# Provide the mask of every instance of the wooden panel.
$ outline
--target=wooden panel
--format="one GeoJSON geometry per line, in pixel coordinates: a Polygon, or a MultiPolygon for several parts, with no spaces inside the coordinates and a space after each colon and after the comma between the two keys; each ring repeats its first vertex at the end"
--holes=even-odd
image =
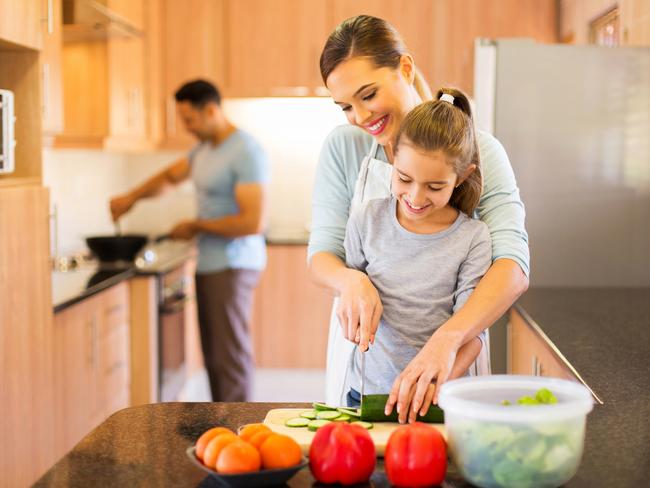
{"type": "Polygon", "coordinates": [[[29,486],[56,461],[56,454],[49,448],[55,441],[52,405],[54,397],[52,367],[52,313],[48,221],[49,197],[47,189],[35,186],[0,189],[0,386],[0,468],[3,486],[29,486]]]}
{"type": "Polygon", "coordinates": [[[289,96],[313,94],[314,87],[322,85],[318,67],[320,51],[328,33],[327,2],[323,0],[276,0],[272,2],[265,0],[236,0],[227,2],[228,56],[227,72],[228,76],[227,92],[231,96],[289,96]]]}
{"type": "Polygon", "coordinates": [[[45,18],[46,13],[45,9],[47,0],[0,0],[0,39],[33,49],[40,49],[42,44],[41,31],[41,19],[45,18]]]}
{"type": "Polygon", "coordinates": [[[187,261],[184,267],[185,278],[187,279],[186,292],[190,298],[185,306],[185,354],[187,377],[191,378],[194,373],[203,369],[204,365],[201,344],[195,288],[195,277],[196,259],[193,258],[187,261]]]}
{"type": "Polygon", "coordinates": [[[273,245],[268,247],[268,263],[255,294],[252,323],[252,331],[257,367],[308,368],[325,368],[327,341],[332,297],[326,290],[313,284],[308,275],[306,260],[307,252],[306,246],[289,246],[273,245]]]}
{"type": "Polygon", "coordinates": [[[138,405],[156,402],[158,397],[158,340],[157,319],[156,282],[155,277],[136,277],[130,280],[130,316],[131,326],[130,345],[131,351],[130,355],[131,361],[130,367],[131,375],[131,405],[138,405]]]}
{"type": "Polygon", "coordinates": [[[107,56],[107,42],[95,41],[93,42],[65,43],[63,49],[64,97],[64,131],[56,140],[56,145],[62,147],[102,147],[104,139],[108,133],[109,123],[107,56]]]}
{"type": "Polygon", "coordinates": [[[17,183],[40,184],[42,171],[41,130],[41,111],[40,88],[41,78],[38,52],[32,51],[0,51],[0,88],[12,90],[15,96],[15,138],[17,142],[15,151],[16,163],[14,173],[0,175],[0,186],[10,185],[17,183]]]}
{"type": "Polygon", "coordinates": [[[135,27],[142,30],[145,22],[144,19],[144,0],[109,0],[106,5],[115,13],[124,18],[135,27]]]}
{"type": "Polygon", "coordinates": [[[568,368],[561,361],[547,344],[532,329],[516,310],[511,310],[508,326],[508,360],[509,374],[537,375],[567,379],[577,382],[577,379],[568,368]]]}
{"type": "Polygon", "coordinates": [[[101,293],[103,304],[103,316],[100,336],[102,337],[110,332],[112,328],[129,324],[129,286],[127,282],[122,282],[101,293]]]}
{"type": "Polygon", "coordinates": [[[216,83],[222,90],[225,78],[224,73],[225,63],[224,0],[188,0],[184,1],[172,0],[164,0],[163,33],[162,38],[164,93],[165,138],[164,147],[190,149],[195,142],[194,138],[185,131],[181,120],[176,113],[174,93],[185,82],[198,78],[203,78],[216,83]]]}
{"type": "Polygon", "coordinates": [[[339,22],[348,17],[361,14],[370,14],[386,19],[396,27],[414,54],[417,63],[433,91],[445,85],[459,87],[471,95],[473,87],[474,39],[478,37],[529,37],[541,42],[556,42],[556,2],[552,0],[438,0],[434,2],[423,0],[415,0],[407,2],[413,8],[405,8],[403,4],[385,0],[378,1],[368,0],[350,2],[346,0],[333,0],[335,21],[339,22]]]}
{"type": "Polygon", "coordinates": [[[53,135],[63,130],[63,106],[62,41],[62,0],[50,0],[52,4],[53,19],[52,23],[53,31],[49,32],[47,22],[42,23],[43,37],[43,46],[41,58],[42,82],[42,102],[43,132],[47,135],[53,135]]]}

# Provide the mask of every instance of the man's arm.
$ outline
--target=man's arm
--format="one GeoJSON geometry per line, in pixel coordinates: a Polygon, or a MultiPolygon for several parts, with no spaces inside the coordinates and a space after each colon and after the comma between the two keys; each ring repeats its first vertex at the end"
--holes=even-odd
{"type": "Polygon", "coordinates": [[[234,189],[235,200],[239,208],[239,213],[214,219],[193,221],[192,226],[195,232],[204,232],[226,237],[237,237],[262,233],[264,229],[266,218],[266,190],[265,185],[258,183],[247,183],[243,184],[237,184],[234,189]]]}
{"type": "Polygon", "coordinates": [[[115,197],[110,201],[110,207],[113,219],[116,220],[129,211],[136,202],[141,199],[156,196],[162,193],[167,187],[176,185],[189,177],[191,168],[190,164],[187,158],[183,158],[173,163],[126,194],[115,197]]]}

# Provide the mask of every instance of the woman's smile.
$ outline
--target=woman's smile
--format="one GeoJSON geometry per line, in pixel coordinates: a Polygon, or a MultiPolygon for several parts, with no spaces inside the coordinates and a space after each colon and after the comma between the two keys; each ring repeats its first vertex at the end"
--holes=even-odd
{"type": "Polygon", "coordinates": [[[385,115],[367,124],[364,124],[364,127],[371,135],[376,136],[382,133],[388,124],[389,115],[385,115]]]}
{"type": "Polygon", "coordinates": [[[431,202],[421,206],[417,206],[413,204],[406,198],[402,198],[401,200],[404,205],[403,206],[406,211],[415,215],[420,215],[424,213],[428,210],[431,205],[431,202]]]}

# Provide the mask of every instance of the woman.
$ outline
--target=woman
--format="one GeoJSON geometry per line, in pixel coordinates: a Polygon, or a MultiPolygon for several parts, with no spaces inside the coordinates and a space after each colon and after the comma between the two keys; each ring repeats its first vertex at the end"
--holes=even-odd
{"type": "MultiPolygon", "coordinates": [[[[358,16],[342,22],[328,38],[320,59],[321,75],[335,102],[345,113],[350,125],[336,128],[325,141],[318,165],[313,197],[312,228],[309,245],[309,267],[314,280],[332,290],[338,298],[330,327],[330,339],[328,347],[327,403],[342,404],[347,389],[347,366],[355,342],[363,352],[371,343],[382,313],[382,305],[376,289],[365,274],[346,267],[343,246],[346,224],[350,209],[369,199],[389,196],[395,138],[401,122],[409,111],[431,95],[397,32],[384,20],[368,16],[358,16]]],[[[488,134],[479,132],[477,136],[484,175],[484,189],[476,214],[489,227],[493,250],[493,263],[465,305],[437,330],[395,381],[386,406],[387,414],[396,406],[401,423],[414,416],[423,406],[424,395],[432,381],[436,382],[435,404],[440,385],[447,380],[461,346],[492,325],[528,287],[529,257],[523,207],[508,158],[499,142],[488,134]]]]}

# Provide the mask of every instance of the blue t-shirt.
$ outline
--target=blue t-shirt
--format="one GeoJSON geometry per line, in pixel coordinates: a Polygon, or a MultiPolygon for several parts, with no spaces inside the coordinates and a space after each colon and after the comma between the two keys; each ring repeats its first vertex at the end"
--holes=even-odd
{"type": "MultiPolygon", "coordinates": [[[[202,220],[214,219],[239,213],[234,193],[237,184],[258,183],[268,183],[270,170],[268,159],[262,148],[250,134],[238,129],[216,146],[209,142],[202,142],[193,148],[188,157],[191,165],[191,173],[196,189],[198,204],[198,217],[202,220]]],[[[235,268],[240,269],[263,270],[266,264],[266,252],[264,236],[260,234],[231,238],[208,233],[200,233],[198,242],[199,256],[196,273],[210,273],[235,268]]]]}

